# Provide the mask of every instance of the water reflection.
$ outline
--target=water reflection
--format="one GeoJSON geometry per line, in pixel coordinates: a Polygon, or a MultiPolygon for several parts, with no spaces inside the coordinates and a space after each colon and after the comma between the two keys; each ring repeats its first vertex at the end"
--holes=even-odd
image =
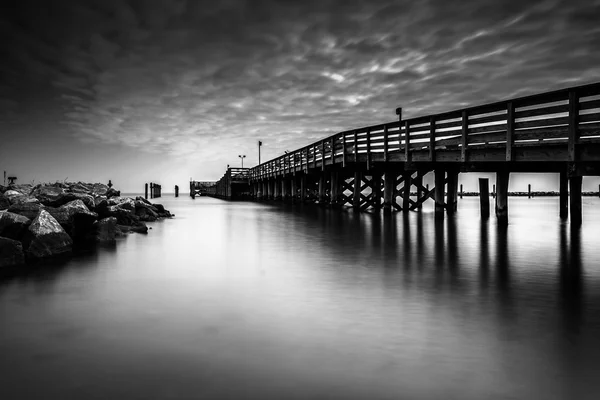
{"type": "Polygon", "coordinates": [[[600,272],[596,230],[587,227],[600,225],[600,214],[587,210],[588,219],[580,230],[547,215],[557,206],[548,199],[511,200],[510,209],[516,213],[507,226],[479,218],[477,199],[460,201],[458,214],[437,221],[432,213],[359,214],[302,205],[278,205],[181,198],[165,203],[179,218],[156,225],[148,236],[130,236],[112,248],[105,248],[52,268],[5,278],[0,282],[1,370],[5,371],[0,395],[17,393],[28,398],[47,398],[68,393],[74,398],[370,398],[375,399],[418,398],[584,398],[600,389],[595,375],[600,331],[600,272]],[[25,387],[20,383],[26,377],[36,384],[25,387]]]}

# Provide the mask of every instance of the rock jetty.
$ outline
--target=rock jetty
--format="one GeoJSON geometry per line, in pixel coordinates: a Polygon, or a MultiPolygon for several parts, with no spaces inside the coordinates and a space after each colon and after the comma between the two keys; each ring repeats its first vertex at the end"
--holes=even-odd
{"type": "Polygon", "coordinates": [[[148,233],[148,228],[145,223],[164,218],[170,218],[174,216],[160,204],[154,204],[142,197],[122,197],[119,191],[100,183],[68,183],[58,182],[51,184],[39,184],[35,186],[26,184],[0,186],[0,268],[19,265],[49,258],[71,255],[74,248],[83,247],[97,243],[113,243],[118,238],[133,232],[138,233],[148,233]]]}

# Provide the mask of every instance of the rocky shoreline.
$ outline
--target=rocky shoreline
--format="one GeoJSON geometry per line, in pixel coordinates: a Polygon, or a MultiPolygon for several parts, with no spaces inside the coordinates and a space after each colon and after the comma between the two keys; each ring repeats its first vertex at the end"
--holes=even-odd
{"type": "Polygon", "coordinates": [[[174,216],[160,204],[152,203],[140,196],[135,198],[121,197],[120,192],[106,185],[98,183],[68,183],[59,182],[51,184],[39,184],[35,186],[26,184],[4,186],[0,185],[0,267],[14,267],[46,259],[69,256],[76,250],[90,247],[100,243],[114,243],[118,237],[123,237],[130,233],[148,233],[148,226],[144,223],[174,216]]]}

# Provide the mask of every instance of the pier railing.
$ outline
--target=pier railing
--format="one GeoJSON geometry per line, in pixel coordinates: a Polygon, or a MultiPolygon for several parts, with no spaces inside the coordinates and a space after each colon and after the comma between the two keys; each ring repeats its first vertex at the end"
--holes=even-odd
{"type": "Polygon", "coordinates": [[[503,161],[515,161],[515,149],[531,146],[560,147],[568,149],[559,155],[547,152],[548,161],[577,161],[576,147],[580,144],[591,143],[600,143],[600,82],[587,85],[569,88],[426,116],[402,119],[401,108],[397,110],[399,120],[340,132],[261,164],[247,171],[251,180],[283,174],[298,170],[306,170],[327,164],[355,162],[366,157],[368,163],[374,157],[381,161],[416,162],[432,162],[445,153],[453,153],[443,157],[445,162],[466,162],[473,150],[488,150],[502,153],[503,161]]]}

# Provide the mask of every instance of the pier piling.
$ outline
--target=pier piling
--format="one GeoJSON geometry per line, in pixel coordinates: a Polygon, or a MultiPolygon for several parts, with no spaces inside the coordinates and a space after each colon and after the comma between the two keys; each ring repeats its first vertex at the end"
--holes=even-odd
{"type": "Polygon", "coordinates": [[[489,178],[479,178],[479,183],[480,211],[482,219],[486,219],[489,218],[490,213],[489,190],[489,178]]]}

